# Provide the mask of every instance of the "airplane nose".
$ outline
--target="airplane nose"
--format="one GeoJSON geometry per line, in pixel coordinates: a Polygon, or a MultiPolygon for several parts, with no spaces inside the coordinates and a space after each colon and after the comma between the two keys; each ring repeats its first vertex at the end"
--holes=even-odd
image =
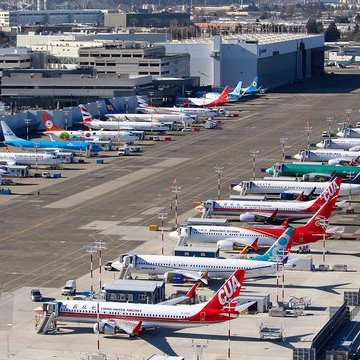
{"type": "Polygon", "coordinates": [[[173,231],[169,233],[168,236],[173,239],[176,240],[180,239],[179,238],[179,235],[177,231],[173,231]]]}
{"type": "Polygon", "coordinates": [[[237,192],[241,192],[242,191],[242,187],[241,184],[239,184],[235,186],[234,185],[233,190],[237,192]]]}
{"type": "Polygon", "coordinates": [[[294,159],[301,160],[301,155],[299,154],[295,154],[293,157],[294,159]]]}
{"type": "Polygon", "coordinates": [[[338,132],[336,135],[339,137],[344,137],[344,132],[338,132]]]}
{"type": "Polygon", "coordinates": [[[203,205],[199,205],[194,208],[194,209],[199,212],[201,212],[205,211],[205,207],[203,205]]]}
{"type": "Polygon", "coordinates": [[[316,144],[316,147],[320,148],[324,148],[324,144],[321,142],[320,142],[316,144]]]}
{"type": "Polygon", "coordinates": [[[271,175],[273,175],[273,169],[271,168],[269,168],[265,170],[265,172],[271,175]]]}

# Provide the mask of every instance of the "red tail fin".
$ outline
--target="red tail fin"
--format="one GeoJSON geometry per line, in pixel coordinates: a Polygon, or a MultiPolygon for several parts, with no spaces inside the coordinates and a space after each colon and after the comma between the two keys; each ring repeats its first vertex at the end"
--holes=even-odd
{"type": "Polygon", "coordinates": [[[202,310],[202,311],[210,309],[216,309],[220,310],[226,306],[231,300],[239,296],[241,287],[245,276],[245,271],[239,269],[235,271],[223,285],[206,304],[202,310]]]}
{"type": "Polygon", "coordinates": [[[324,232],[324,230],[322,226],[321,225],[320,219],[324,219],[326,222],[330,217],[337,200],[337,196],[335,196],[329,201],[323,204],[322,206],[313,216],[303,227],[299,227],[295,230],[299,230],[301,228],[308,231],[313,231],[317,233],[320,232],[324,232]]]}
{"type": "Polygon", "coordinates": [[[224,89],[220,95],[218,99],[221,100],[226,100],[227,102],[229,91],[230,91],[230,87],[227,85],[224,89]]]}
{"type": "Polygon", "coordinates": [[[296,199],[296,201],[301,202],[304,196],[304,190],[303,193],[302,191],[296,199]]]}
{"type": "Polygon", "coordinates": [[[82,105],[79,105],[80,111],[81,111],[82,119],[83,119],[81,123],[80,121],[80,124],[85,124],[91,122],[93,119],[91,115],[87,109],[82,105]]]}
{"type": "Polygon", "coordinates": [[[340,187],[342,182],[342,178],[340,177],[336,177],[322,193],[315,201],[312,206],[316,208],[314,209],[319,209],[323,204],[329,202],[333,197],[337,197],[339,193],[340,187]]]}
{"type": "Polygon", "coordinates": [[[55,125],[52,120],[48,113],[44,112],[43,111],[42,115],[46,131],[60,131],[64,130],[60,128],[55,125]]]}

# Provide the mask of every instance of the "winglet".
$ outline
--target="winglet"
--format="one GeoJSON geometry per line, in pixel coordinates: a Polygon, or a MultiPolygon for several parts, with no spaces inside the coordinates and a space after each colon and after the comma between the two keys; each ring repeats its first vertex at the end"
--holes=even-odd
{"type": "Polygon", "coordinates": [[[257,237],[253,243],[251,244],[251,248],[256,251],[258,251],[258,242],[259,238],[257,237]]]}
{"type": "Polygon", "coordinates": [[[282,222],[281,226],[286,227],[288,226],[289,222],[289,218],[287,218],[282,222]]]}
{"type": "Polygon", "coordinates": [[[139,335],[140,332],[142,327],[142,321],[139,321],[139,322],[135,328],[134,329],[132,333],[132,335],[139,335]]]}
{"type": "Polygon", "coordinates": [[[191,298],[195,295],[196,291],[196,290],[200,284],[201,283],[203,283],[203,279],[206,279],[208,275],[208,273],[207,271],[203,273],[198,281],[196,281],[190,289],[185,296],[187,298],[191,298]]]}
{"type": "Polygon", "coordinates": [[[297,202],[301,202],[303,200],[304,196],[304,190],[303,193],[302,191],[296,199],[297,202]]]}

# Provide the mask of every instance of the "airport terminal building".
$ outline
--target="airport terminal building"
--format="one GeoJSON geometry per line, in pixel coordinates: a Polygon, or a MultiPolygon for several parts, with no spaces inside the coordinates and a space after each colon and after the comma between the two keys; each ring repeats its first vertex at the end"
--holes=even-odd
{"type": "Polygon", "coordinates": [[[213,38],[195,39],[168,42],[164,44],[168,53],[190,53],[190,76],[199,76],[201,85],[222,86],[226,85],[235,86],[238,81],[242,80],[245,86],[249,85],[255,76],[258,75],[260,84],[265,88],[271,88],[309,78],[324,71],[324,35],[310,35],[302,34],[247,34],[228,36],[214,36],[213,38]]]}

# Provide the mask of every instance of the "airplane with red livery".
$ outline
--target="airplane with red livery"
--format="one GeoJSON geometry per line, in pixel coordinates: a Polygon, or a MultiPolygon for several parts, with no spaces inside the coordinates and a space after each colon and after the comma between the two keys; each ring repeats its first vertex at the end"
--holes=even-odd
{"type": "MultiPolygon", "coordinates": [[[[76,322],[81,323],[92,323],[95,333],[99,332],[109,335],[124,332],[131,337],[139,335],[142,330],[149,328],[156,328],[160,327],[178,329],[202,326],[223,322],[237,318],[241,312],[251,306],[254,302],[238,305],[237,301],[245,275],[245,270],[236,270],[213,296],[208,302],[191,305],[175,305],[179,298],[170,300],[157,304],[124,303],[104,301],[82,301],[71,300],[50,302],[44,303],[43,318],[39,328],[45,330],[48,323],[52,321],[76,322]]],[[[199,283],[195,283],[185,297],[188,298],[193,296],[199,283]]],[[[35,313],[41,310],[35,309],[35,313]]]]}
{"type": "Polygon", "coordinates": [[[200,98],[187,98],[192,104],[201,107],[215,107],[224,105],[228,103],[228,97],[230,89],[230,87],[226,86],[220,95],[216,98],[208,98],[204,97],[200,98]]]}

